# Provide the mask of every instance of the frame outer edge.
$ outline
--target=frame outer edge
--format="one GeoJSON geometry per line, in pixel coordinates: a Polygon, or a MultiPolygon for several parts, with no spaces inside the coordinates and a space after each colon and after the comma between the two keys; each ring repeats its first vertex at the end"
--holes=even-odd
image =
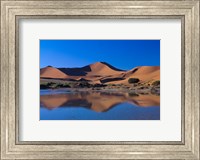
{"type": "Polygon", "coordinates": [[[192,140],[193,146],[192,150],[196,159],[200,159],[199,154],[200,150],[199,145],[200,141],[199,137],[200,131],[199,133],[200,126],[199,128],[200,116],[199,112],[200,110],[200,93],[199,95],[200,90],[199,86],[200,82],[199,75],[200,75],[199,64],[200,60],[199,51],[199,39],[200,35],[199,32],[199,28],[200,14],[199,9],[200,5],[199,0],[192,9],[192,15],[193,33],[193,43],[192,47],[193,51],[192,50],[193,56],[192,68],[194,69],[194,74],[192,75],[193,83],[193,92],[194,90],[193,97],[193,108],[194,106],[193,114],[194,112],[193,119],[193,138],[192,140]]]}
{"type": "MultiPolygon", "coordinates": [[[[9,150],[9,143],[11,139],[12,143],[14,141],[13,137],[9,140],[7,135],[12,135],[9,130],[13,130],[13,127],[11,123],[10,119],[8,119],[9,109],[10,107],[8,103],[9,101],[9,97],[10,91],[13,95],[13,89],[12,87],[14,82],[13,79],[8,82],[9,76],[14,74],[11,66],[9,55],[11,59],[14,51],[11,48],[11,55],[10,52],[10,48],[8,51],[8,41],[12,37],[13,33],[9,33],[9,20],[8,9],[4,3],[9,1],[0,1],[1,3],[1,64],[1,123],[1,158],[9,159],[12,158],[34,159],[41,158],[46,158],[50,159],[54,158],[59,159],[61,158],[68,159],[68,158],[89,159],[93,157],[93,155],[82,153],[79,155],[74,154],[56,155],[48,155],[48,151],[45,155],[43,154],[40,155],[33,152],[31,154],[23,152],[18,152],[12,153],[9,150]],[[7,38],[10,34],[9,39],[7,38]],[[2,113],[7,113],[6,115],[2,113]],[[8,85],[11,84],[11,86],[8,85]]],[[[179,154],[169,155],[168,154],[158,155],[155,153],[147,155],[140,154],[133,155],[133,152],[127,153],[127,156],[121,153],[110,155],[109,159],[110,158],[114,158],[118,159],[122,158],[126,159],[133,158],[156,158],[171,159],[175,159],[173,158],[179,159],[184,157],[184,159],[194,159],[199,158],[199,0],[197,2],[192,9],[192,15],[187,18],[192,21],[190,30],[192,35],[191,34],[192,45],[192,51],[187,51],[192,53],[192,63],[187,65],[193,68],[188,69],[191,70],[195,68],[190,75],[195,78],[192,81],[191,88],[189,87],[191,98],[189,101],[193,100],[191,108],[192,112],[190,112],[193,116],[191,119],[191,125],[189,129],[191,128],[191,132],[188,136],[192,143],[193,144],[188,144],[189,149],[191,149],[193,153],[181,153],[179,150],[179,154]],[[189,18],[192,17],[192,19],[189,18]]],[[[101,155],[100,154],[98,158],[107,159],[106,155],[101,155]]],[[[13,58],[11,61],[13,62],[13,58]]],[[[97,153],[101,154],[101,152],[97,153]]],[[[28,0],[25,1],[28,2],[28,0]]],[[[10,103],[13,104],[13,102],[10,103]]]]}
{"type": "Polygon", "coordinates": [[[6,29],[7,24],[8,26],[7,19],[7,13],[5,2],[4,4],[1,0],[1,158],[5,158],[8,152],[8,139],[7,135],[8,131],[7,124],[7,118],[8,118],[5,113],[7,113],[6,108],[8,105],[8,95],[9,97],[8,89],[8,85],[7,81],[8,77],[8,57],[6,53],[7,52],[6,48],[6,44],[8,43],[5,43],[7,39],[8,32],[6,29]]]}

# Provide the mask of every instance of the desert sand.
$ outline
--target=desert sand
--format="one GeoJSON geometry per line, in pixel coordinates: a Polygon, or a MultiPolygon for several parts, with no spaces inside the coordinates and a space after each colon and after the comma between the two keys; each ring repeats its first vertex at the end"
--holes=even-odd
{"type": "Polygon", "coordinates": [[[45,67],[40,70],[40,78],[43,79],[60,79],[64,80],[85,81],[89,81],[90,83],[117,84],[124,84],[128,85],[128,79],[131,78],[139,78],[142,83],[148,82],[150,83],[157,80],[160,80],[160,66],[139,66],[127,71],[118,69],[105,62],[96,62],[96,63],[88,65],[83,67],[77,68],[57,68],[50,66],[45,67]]]}
{"type": "Polygon", "coordinates": [[[58,69],[50,66],[47,66],[47,67],[40,69],[40,78],[54,78],[65,79],[69,77],[64,73],[58,69]]]}

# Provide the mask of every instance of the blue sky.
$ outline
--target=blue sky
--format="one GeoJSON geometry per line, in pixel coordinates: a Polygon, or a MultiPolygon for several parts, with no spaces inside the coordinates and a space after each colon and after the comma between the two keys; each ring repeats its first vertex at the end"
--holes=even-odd
{"type": "Polygon", "coordinates": [[[115,67],[120,69],[127,70],[131,69],[137,66],[160,66],[160,40],[40,40],[40,69],[49,65],[59,68],[60,67],[72,68],[70,67],[82,67],[86,65],[101,61],[102,62],[106,62],[115,67]]]}

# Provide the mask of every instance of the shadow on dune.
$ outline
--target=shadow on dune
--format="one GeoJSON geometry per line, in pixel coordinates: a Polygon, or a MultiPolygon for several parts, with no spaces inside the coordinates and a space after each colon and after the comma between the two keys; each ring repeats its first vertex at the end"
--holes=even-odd
{"type": "Polygon", "coordinates": [[[41,106],[49,109],[53,109],[59,107],[83,107],[98,112],[105,112],[118,105],[118,104],[125,103],[129,103],[133,105],[134,106],[145,107],[156,106],[160,106],[160,97],[155,95],[147,95],[131,96],[130,97],[128,93],[118,93],[98,92],[79,92],[75,93],[71,92],[73,93],[58,94],[48,95],[42,95],[40,96],[40,100],[41,106]]]}
{"type": "Polygon", "coordinates": [[[122,70],[115,67],[105,62],[100,62],[103,64],[107,66],[116,71],[124,71],[126,70],[122,70]]]}
{"type": "Polygon", "coordinates": [[[113,70],[116,71],[123,71],[123,70],[116,68],[113,66],[105,62],[99,62],[99,63],[88,65],[83,67],[71,68],[57,68],[57,69],[66,74],[69,76],[85,76],[95,68],[93,65],[96,65],[96,68],[98,64],[98,68],[108,67],[108,68],[113,70]]]}
{"type": "Polygon", "coordinates": [[[91,67],[89,66],[84,66],[86,67],[78,68],[58,68],[59,70],[70,76],[86,76],[88,71],[89,73],[91,71],[91,67]]]}

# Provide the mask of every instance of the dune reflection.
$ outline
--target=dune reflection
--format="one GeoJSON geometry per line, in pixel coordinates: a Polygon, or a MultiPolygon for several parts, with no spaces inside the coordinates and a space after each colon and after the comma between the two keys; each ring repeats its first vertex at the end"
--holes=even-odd
{"type": "Polygon", "coordinates": [[[160,106],[160,96],[152,95],[133,95],[131,96],[127,93],[116,93],[96,92],[79,92],[75,93],[71,92],[73,93],[60,94],[46,95],[42,95],[40,96],[40,100],[41,106],[42,106],[49,109],[53,109],[59,107],[82,107],[87,108],[93,110],[97,112],[104,112],[119,104],[127,102],[132,104],[135,106],[145,107],[156,106],[160,106]]]}

